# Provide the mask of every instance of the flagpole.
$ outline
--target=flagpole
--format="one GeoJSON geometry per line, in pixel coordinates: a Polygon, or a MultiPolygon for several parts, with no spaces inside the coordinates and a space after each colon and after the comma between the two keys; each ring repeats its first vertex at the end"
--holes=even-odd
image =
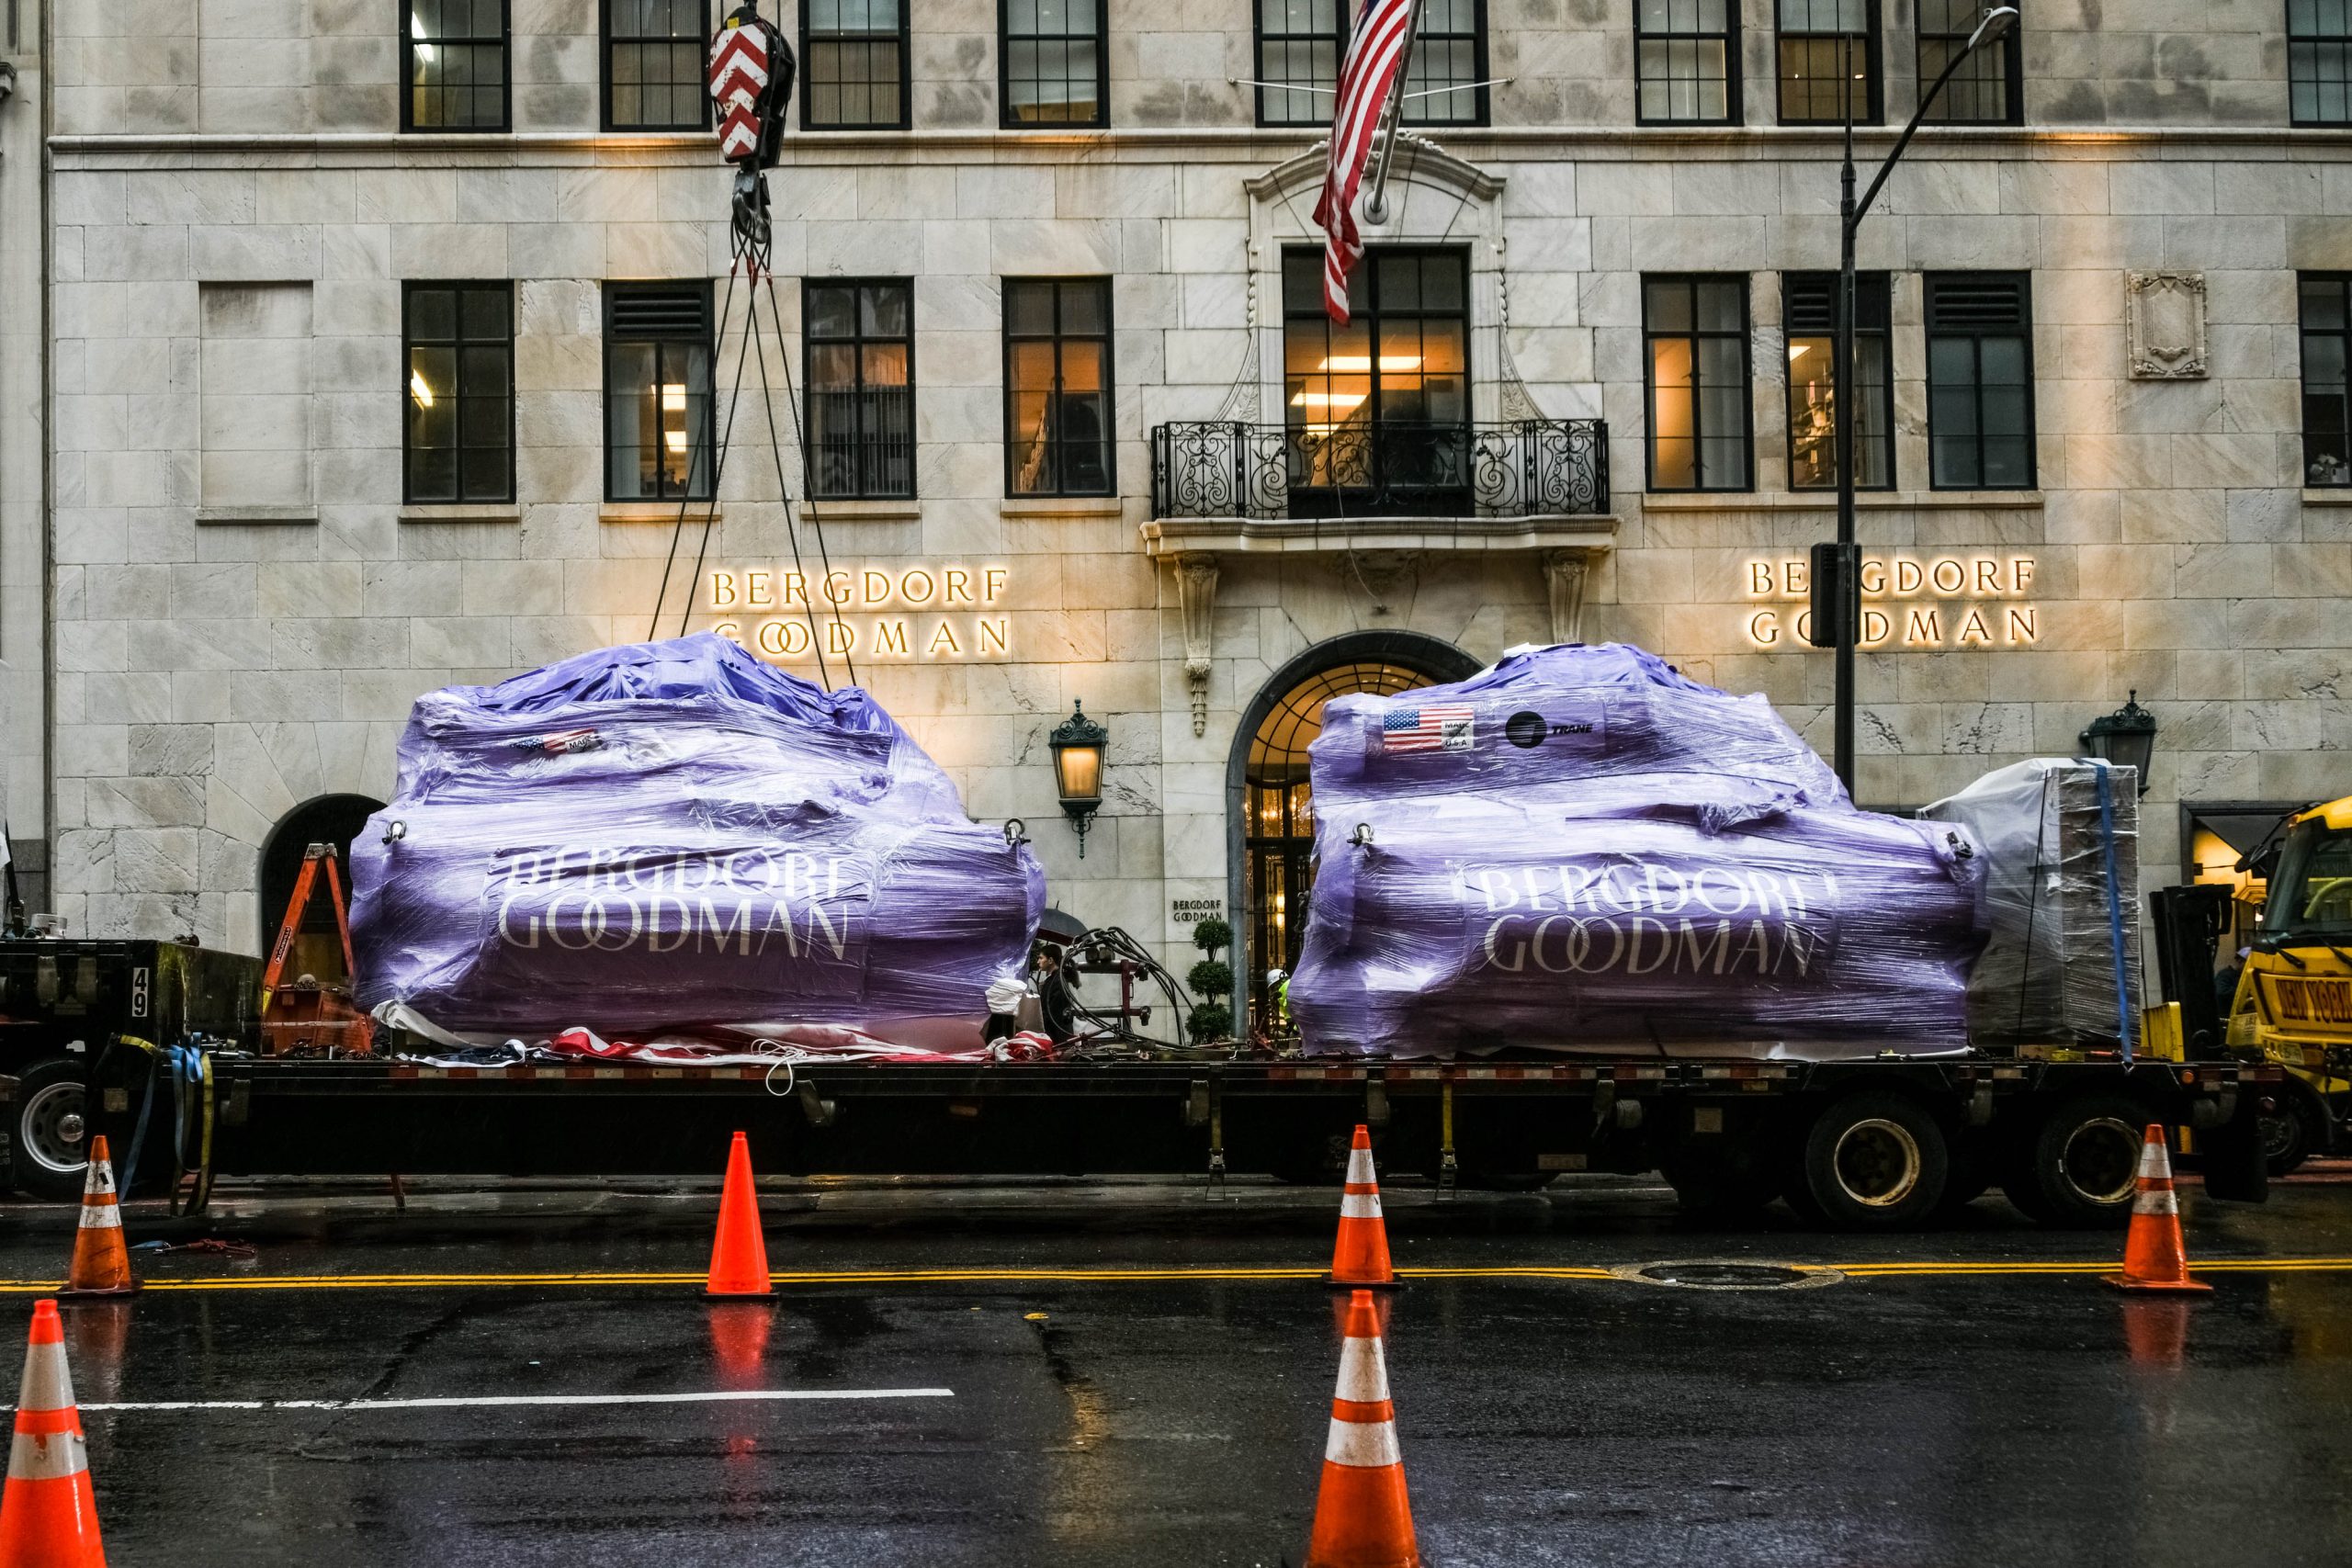
{"type": "Polygon", "coordinates": [[[1387,118],[1383,142],[1371,189],[1363,204],[1364,220],[1376,226],[1388,221],[1385,188],[1400,129],[1412,54],[1417,39],[1420,0],[1410,0],[1403,51],[1386,107],[1387,118]]]}

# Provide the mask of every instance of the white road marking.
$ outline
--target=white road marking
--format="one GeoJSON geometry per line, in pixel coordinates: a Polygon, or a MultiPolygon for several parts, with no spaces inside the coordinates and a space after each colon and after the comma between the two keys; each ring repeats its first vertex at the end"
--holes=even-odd
{"type": "Polygon", "coordinates": [[[119,1412],[310,1410],[347,1411],[537,1406],[569,1406],[954,1398],[954,1391],[944,1388],[901,1388],[894,1389],[717,1391],[662,1393],[573,1394],[468,1396],[392,1399],[300,1399],[93,1403],[80,1404],[81,1412],[119,1412]]]}

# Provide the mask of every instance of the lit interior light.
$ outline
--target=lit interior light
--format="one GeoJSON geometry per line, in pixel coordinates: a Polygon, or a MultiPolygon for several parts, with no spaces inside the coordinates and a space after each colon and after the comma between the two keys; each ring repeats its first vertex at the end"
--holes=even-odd
{"type": "MultiPolygon", "coordinates": [[[[1317,368],[1322,370],[1343,373],[1365,373],[1373,367],[1370,355],[1337,355],[1325,358],[1317,368]]],[[[1420,355],[1381,355],[1378,367],[1384,372],[1403,372],[1419,369],[1424,362],[1420,355]]]]}
{"type": "Polygon", "coordinates": [[[428,409],[434,406],[435,400],[432,390],[420,372],[413,371],[410,385],[413,398],[420,407],[428,409]]]}
{"type": "Polygon", "coordinates": [[[1810,344],[1792,344],[1789,351],[1789,358],[1792,362],[1808,353],[1810,348],[1810,344]]]}
{"type": "Polygon", "coordinates": [[[423,62],[432,63],[435,56],[431,44],[425,41],[429,37],[420,16],[412,11],[411,19],[411,37],[417,41],[414,52],[423,62]]]}
{"type": "Polygon", "coordinates": [[[665,432],[665,441],[668,450],[673,454],[682,455],[685,452],[687,442],[686,434],[682,430],[670,430],[665,432]]]}
{"type": "Polygon", "coordinates": [[[1303,390],[1294,396],[1292,402],[1293,406],[1321,408],[1341,414],[1351,412],[1365,400],[1367,394],[1348,392],[1332,393],[1303,390]]]}
{"type": "Polygon", "coordinates": [[[682,383],[666,383],[662,385],[662,401],[664,411],[683,411],[686,405],[686,387],[682,383]]]}

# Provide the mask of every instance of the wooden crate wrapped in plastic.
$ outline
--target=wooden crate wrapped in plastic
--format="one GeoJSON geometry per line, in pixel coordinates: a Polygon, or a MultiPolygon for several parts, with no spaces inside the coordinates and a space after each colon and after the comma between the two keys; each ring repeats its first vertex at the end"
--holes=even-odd
{"type": "Polygon", "coordinates": [[[1964,830],[1856,810],[1825,764],[1758,695],[1739,699],[1689,680],[1637,648],[1575,645],[1514,654],[1464,682],[1391,695],[1334,698],[1310,752],[1317,867],[1302,959],[1289,996],[1310,1053],[1428,1055],[1514,1048],[1815,1057],[1956,1051],[1967,1045],[1967,967],[1984,941],[1980,864],[1964,830]]]}

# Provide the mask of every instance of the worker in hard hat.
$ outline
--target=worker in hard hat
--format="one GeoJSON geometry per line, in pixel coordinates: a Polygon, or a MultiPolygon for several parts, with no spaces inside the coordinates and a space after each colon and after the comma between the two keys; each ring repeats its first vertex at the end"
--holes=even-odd
{"type": "Polygon", "coordinates": [[[1268,969],[1265,976],[1268,1000],[1269,1029],[1275,1032],[1286,1032],[1291,1025],[1288,1009],[1288,973],[1280,966],[1268,969]]]}

